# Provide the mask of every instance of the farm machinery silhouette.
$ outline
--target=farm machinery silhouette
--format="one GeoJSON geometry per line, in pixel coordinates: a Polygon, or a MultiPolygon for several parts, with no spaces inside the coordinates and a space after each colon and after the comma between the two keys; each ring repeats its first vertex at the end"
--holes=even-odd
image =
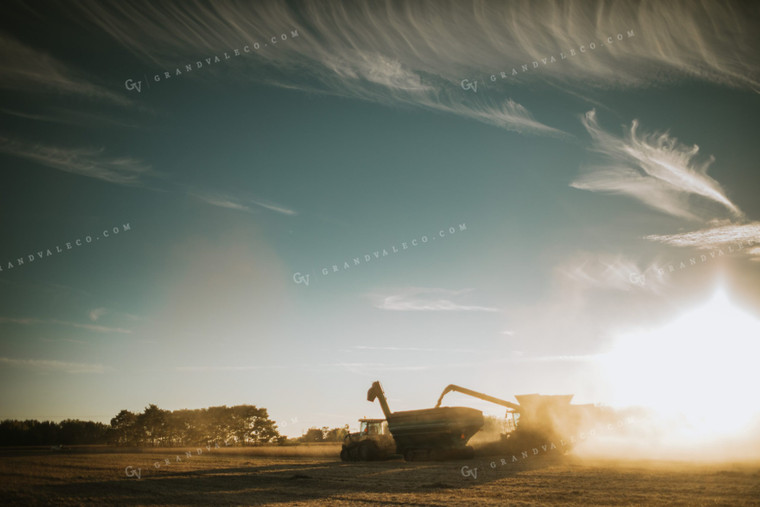
{"type": "Polygon", "coordinates": [[[367,401],[379,401],[385,419],[360,419],[360,432],[346,435],[340,455],[342,461],[370,461],[387,459],[395,455],[401,455],[406,461],[456,459],[474,457],[474,450],[467,442],[485,425],[482,412],[473,408],[440,406],[444,396],[450,392],[457,392],[506,407],[504,432],[500,436],[500,440],[489,445],[488,452],[510,452],[526,446],[532,446],[575,433],[592,417],[599,416],[601,409],[592,405],[571,405],[572,395],[544,395],[532,394],[515,396],[518,404],[452,384],[446,387],[433,408],[395,412],[391,412],[379,380],[375,381],[367,393],[367,401]]]}

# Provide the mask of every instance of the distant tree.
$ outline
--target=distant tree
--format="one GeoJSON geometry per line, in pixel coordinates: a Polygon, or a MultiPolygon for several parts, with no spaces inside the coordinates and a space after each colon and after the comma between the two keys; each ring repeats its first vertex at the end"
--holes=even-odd
{"type": "Polygon", "coordinates": [[[27,440],[31,437],[28,426],[22,421],[14,420],[3,420],[0,424],[0,445],[6,446],[15,445],[34,445],[27,440]]]}
{"type": "Polygon", "coordinates": [[[343,442],[344,438],[349,432],[349,426],[347,423],[344,427],[338,428],[329,429],[325,431],[328,428],[323,428],[323,441],[330,442],[343,442]]]}
{"type": "Polygon", "coordinates": [[[107,443],[109,427],[104,424],[91,421],[69,420],[63,420],[59,425],[58,443],[69,445],[102,444],[107,443]]]}
{"type": "Polygon", "coordinates": [[[237,415],[235,411],[232,407],[222,406],[208,408],[206,413],[207,419],[207,428],[205,437],[205,441],[219,441],[228,442],[232,441],[238,424],[236,421],[237,415]]]}
{"type": "Polygon", "coordinates": [[[111,443],[124,446],[131,446],[138,445],[138,440],[136,424],[137,420],[137,415],[127,410],[121,410],[110,422],[111,430],[111,443]]]}
{"type": "Polygon", "coordinates": [[[44,421],[40,422],[36,420],[28,420],[23,423],[26,433],[24,439],[25,445],[48,445],[61,444],[61,429],[60,425],[51,421],[44,421]]]}
{"type": "Polygon", "coordinates": [[[320,442],[324,441],[324,434],[322,429],[314,427],[310,427],[298,440],[305,443],[314,442],[320,442]]]}
{"type": "Polygon", "coordinates": [[[192,429],[194,428],[193,419],[196,412],[184,409],[170,412],[167,416],[167,426],[168,440],[167,445],[176,446],[186,446],[196,442],[192,442],[192,429]]]}
{"type": "Polygon", "coordinates": [[[136,424],[138,437],[138,441],[144,445],[148,444],[155,447],[164,444],[167,439],[168,421],[168,411],[160,409],[154,404],[150,404],[143,412],[137,416],[136,424]]]}
{"type": "Polygon", "coordinates": [[[268,416],[267,410],[263,408],[258,408],[252,405],[241,405],[232,407],[231,408],[234,424],[234,432],[238,442],[250,445],[258,445],[275,442],[279,435],[274,422],[268,416]]]}

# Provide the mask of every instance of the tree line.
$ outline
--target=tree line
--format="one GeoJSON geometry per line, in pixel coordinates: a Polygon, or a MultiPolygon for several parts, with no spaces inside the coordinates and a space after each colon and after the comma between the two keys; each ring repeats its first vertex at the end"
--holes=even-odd
{"type": "Polygon", "coordinates": [[[349,426],[345,425],[344,427],[336,428],[323,427],[321,428],[311,427],[300,437],[296,441],[300,443],[329,442],[342,442],[345,437],[349,432],[349,426]]]}
{"type": "Polygon", "coordinates": [[[126,410],[120,411],[111,421],[110,443],[114,445],[129,446],[169,447],[207,444],[213,442],[224,442],[229,445],[257,445],[278,443],[281,438],[274,421],[270,420],[266,409],[251,405],[221,406],[202,409],[168,411],[151,404],[139,415],[126,410]]]}
{"type": "Polygon", "coordinates": [[[104,444],[108,443],[109,428],[106,424],[89,421],[73,420],[65,420],[60,422],[29,420],[22,421],[16,420],[2,420],[0,424],[0,446],[51,445],[71,445],[104,444]]]}
{"type": "Polygon", "coordinates": [[[251,405],[221,406],[202,409],[163,410],[152,403],[140,413],[122,410],[110,421],[110,425],[91,421],[65,420],[60,422],[29,420],[0,420],[0,445],[91,445],[104,444],[135,447],[177,447],[209,444],[215,442],[239,446],[249,446],[275,444],[342,441],[348,430],[348,425],[342,428],[310,428],[299,438],[291,440],[279,433],[276,423],[270,419],[266,409],[251,405]]]}

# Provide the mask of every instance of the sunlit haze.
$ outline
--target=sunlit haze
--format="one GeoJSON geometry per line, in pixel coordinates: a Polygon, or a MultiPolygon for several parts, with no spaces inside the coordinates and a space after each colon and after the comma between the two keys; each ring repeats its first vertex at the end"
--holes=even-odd
{"type": "MultiPolygon", "coordinates": [[[[757,359],[760,355],[760,320],[735,306],[721,287],[708,301],[678,315],[661,327],[630,332],[616,337],[609,352],[600,355],[598,361],[609,392],[609,403],[617,407],[647,407],[649,416],[639,424],[650,424],[665,439],[658,443],[660,450],[688,448],[698,454],[701,446],[722,441],[727,437],[744,438],[742,448],[752,445],[758,450],[757,429],[760,425],[760,403],[756,396],[750,395],[760,384],[760,370],[757,366],[757,359]]],[[[728,456],[737,451],[724,448],[728,456]]]]}
{"type": "MultiPolygon", "coordinates": [[[[0,17],[0,165],[0,419],[91,420],[108,424],[122,409],[139,413],[152,403],[167,411],[247,404],[265,408],[284,436],[299,437],[310,428],[357,428],[359,417],[384,418],[380,403],[366,401],[371,382],[381,380],[391,411],[432,408],[445,386],[453,383],[512,402],[521,394],[574,395],[573,401],[640,413],[638,448],[660,458],[740,453],[760,458],[756,439],[760,409],[760,187],[758,11],[751,3],[603,2],[463,2],[411,2],[61,3],[41,5],[7,2],[0,17]]],[[[504,407],[453,392],[443,401],[503,418],[504,407]]]]}

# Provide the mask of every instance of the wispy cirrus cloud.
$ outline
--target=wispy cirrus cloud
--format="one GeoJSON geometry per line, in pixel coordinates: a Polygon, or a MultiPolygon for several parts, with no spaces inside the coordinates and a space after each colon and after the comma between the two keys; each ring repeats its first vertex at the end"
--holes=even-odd
{"type": "Polygon", "coordinates": [[[291,216],[299,214],[295,211],[275,204],[265,202],[257,201],[251,201],[254,205],[279,213],[291,216]]]}
{"type": "Polygon", "coordinates": [[[598,361],[600,354],[570,355],[523,356],[518,354],[512,354],[511,357],[495,357],[491,359],[474,362],[428,364],[407,364],[367,362],[340,362],[333,365],[327,365],[332,371],[336,367],[341,367],[355,374],[366,375],[372,372],[397,371],[419,371],[482,367],[486,365],[497,365],[523,363],[546,362],[566,362],[570,363],[577,362],[581,363],[598,361]]]}
{"type": "Polygon", "coordinates": [[[181,366],[175,367],[175,370],[181,372],[219,372],[250,371],[266,369],[283,369],[288,367],[275,365],[245,365],[241,366],[239,365],[235,366],[229,365],[218,365],[214,366],[181,366]]]}
{"type": "Polygon", "coordinates": [[[84,345],[87,343],[84,341],[65,338],[58,339],[40,338],[40,341],[50,343],[60,342],[73,343],[80,345],[84,345]]]}
{"type": "Polygon", "coordinates": [[[248,206],[242,204],[229,196],[225,196],[218,194],[205,194],[192,193],[191,195],[203,201],[204,202],[213,206],[240,211],[248,212],[252,212],[252,209],[248,206]]]}
{"type": "Polygon", "coordinates": [[[45,107],[45,113],[25,112],[3,108],[0,108],[0,112],[13,116],[28,120],[51,123],[80,126],[112,126],[132,128],[139,128],[140,125],[119,119],[113,115],[107,115],[102,112],[98,112],[92,113],[79,110],[57,107],[45,107]]]}
{"type": "Polygon", "coordinates": [[[455,353],[468,352],[473,352],[478,353],[491,351],[484,349],[454,349],[448,348],[414,347],[376,346],[354,346],[353,349],[362,350],[391,351],[395,352],[398,351],[404,352],[409,351],[441,352],[451,352],[455,353]]]}
{"type": "Polygon", "coordinates": [[[378,53],[369,53],[355,50],[353,57],[339,57],[335,55],[326,57],[324,62],[325,66],[333,71],[340,77],[346,79],[362,79],[389,89],[420,92],[427,92],[434,91],[434,87],[421,82],[420,75],[404,67],[398,59],[378,53]]]}
{"type": "Polygon", "coordinates": [[[122,106],[128,106],[133,104],[132,100],[122,94],[93,83],[81,73],[75,71],[49,54],[30,47],[8,34],[0,32],[0,89],[25,92],[76,95],[99,100],[122,106]]]}
{"type": "Polygon", "coordinates": [[[88,324],[83,324],[71,322],[56,320],[51,320],[50,323],[55,324],[73,327],[99,332],[114,333],[130,334],[133,332],[128,329],[111,327],[98,325],[88,324]]]}
{"type": "Polygon", "coordinates": [[[0,357],[0,364],[49,373],[66,373],[70,374],[91,373],[101,374],[106,372],[109,368],[100,364],[76,363],[53,360],[27,359],[17,359],[4,357],[0,357]]]}
{"type": "Polygon", "coordinates": [[[89,324],[84,324],[53,319],[49,320],[32,318],[24,318],[0,317],[0,324],[7,323],[25,325],[52,324],[79,328],[98,332],[115,333],[130,334],[133,332],[128,329],[89,324]]]}
{"type": "Polygon", "coordinates": [[[564,132],[545,125],[537,120],[525,107],[510,99],[502,101],[493,101],[485,98],[482,102],[464,103],[456,101],[436,104],[433,108],[465,117],[508,130],[524,133],[547,135],[558,137],[568,137],[564,132]]]}
{"type": "Polygon", "coordinates": [[[63,148],[40,144],[36,144],[0,136],[0,153],[4,153],[36,162],[50,168],[111,183],[128,186],[143,186],[145,176],[156,176],[151,167],[138,160],[127,157],[104,156],[104,149],[88,148],[63,148]]]}
{"type": "Polygon", "coordinates": [[[219,193],[199,192],[190,192],[189,194],[199,199],[208,204],[219,207],[229,209],[251,213],[255,212],[254,208],[250,205],[261,207],[278,213],[290,216],[294,216],[299,213],[283,206],[261,201],[250,199],[246,200],[219,193]]]}
{"type": "MultiPolygon", "coordinates": [[[[306,43],[279,48],[276,53],[261,53],[257,58],[282,68],[318,63],[339,77],[359,78],[391,88],[419,90],[432,85],[413,76],[437,76],[455,85],[471,71],[487,72],[536,60],[592,41],[600,42],[628,29],[638,29],[636,44],[614,44],[584,60],[572,58],[546,70],[553,77],[602,85],[638,86],[673,78],[673,72],[725,84],[759,89],[758,62],[755,46],[754,11],[747,5],[714,2],[701,4],[696,8],[689,2],[610,2],[602,0],[584,2],[519,0],[507,3],[499,1],[418,1],[411,6],[390,1],[365,0],[347,4],[324,0],[296,6],[275,2],[231,4],[209,4],[196,0],[178,4],[82,2],[71,12],[111,35],[115,40],[152,63],[162,66],[175,65],[177,56],[191,52],[190,58],[275,33],[277,28],[299,28],[306,43]]],[[[535,79],[536,74],[526,73],[521,79],[535,79]]]]}
{"type": "Polygon", "coordinates": [[[584,355],[560,355],[524,357],[517,357],[509,359],[509,362],[518,362],[516,363],[525,362],[591,362],[599,360],[602,356],[602,354],[586,354],[584,355]]]}
{"type": "Polygon", "coordinates": [[[459,301],[472,291],[472,289],[456,290],[451,290],[439,288],[422,288],[410,287],[389,295],[371,294],[375,307],[383,310],[402,311],[464,311],[487,312],[500,312],[501,310],[495,308],[469,304],[459,301]]]}
{"type": "Polygon", "coordinates": [[[663,287],[660,280],[647,280],[644,274],[651,266],[640,268],[637,262],[625,256],[617,254],[580,252],[560,264],[555,270],[572,284],[576,291],[594,290],[603,291],[607,290],[628,292],[641,290],[658,293],[663,287]]]}
{"type": "MultiPolygon", "coordinates": [[[[79,2],[69,14],[98,28],[160,71],[176,67],[177,62],[237,47],[241,41],[256,41],[293,29],[299,30],[300,38],[244,60],[224,72],[278,86],[358,98],[375,102],[418,107],[460,115],[513,131],[544,135],[563,135],[559,131],[531,117],[525,108],[488,98],[463,91],[458,84],[465,76],[494,74],[515,67],[594,42],[600,47],[582,58],[572,57],[505,80],[504,90],[543,79],[564,89],[571,87],[630,87],[694,77],[723,85],[760,91],[760,69],[756,48],[756,14],[749,5],[719,2],[702,3],[696,8],[689,2],[573,2],[558,0],[538,3],[525,0],[419,1],[412,4],[372,0],[350,2],[315,1],[296,6],[280,2],[231,3],[207,3],[197,0],[180,4],[141,2],[121,3],[79,2]],[[624,44],[606,43],[609,37],[633,29],[637,36],[624,44]],[[275,72],[251,72],[247,65],[271,67],[275,72]]],[[[219,69],[190,74],[189,79],[214,79],[219,69]]]]}
{"type": "Polygon", "coordinates": [[[359,375],[366,376],[373,372],[398,371],[423,371],[443,369],[452,369],[474,367],[477,363],[428,364],[406,364],[384,363],[354,362],[341,362],[327,365],[328,371],[333,371],[337,368],[343,368],[352,373],[359,375]]]}
{"type": "Polygon", "coordinates": [[[95,322],[101,319],[102,317],[107,315],[112,318],[123,319],[130,321],[141,321],[146,320],[140,316],[111,309],[102,307],[98,307],[93,309],[89,311],[88,315],[91,321],[95,322]]]}
{"type": "Polygon", "coordinates": [[[0,317],[0,323],[8,323],[24,325],[34,324],[39,323],[44,321],[39,319],[27,318],[18,318],[4,317],[0,317]]]}
{"type": "Polygon", "coordinates": [[[742,247],[737,250],[749,255],[755,260],[760,260],[760,246],[747,249],[743,249],[743,245],[757,245],[760,241],[760,222],[753,222],[744,224],[722,224],[696,231],[667,235],[650,235],[643,237],[645,239],[678,247],[689,247],[704,250],[712,250],[736,244],[742,247]]]}
{"type": "MultiPolygon", "coordinates": [[[[271,3],[228,5],[188,2],[181,5],[133,4],[114,7],[107,4],[84,3],[78,6],[77,17],[95,25],[159,70],[176,66],[178,59],[189,59],[238,46],[241,41],[252,41],[297,29],[300,37],[278,47],[276,51],[257,51],[254,58],[240,60],[232,70],[242,79],[263,81],[271,85],[312,92],[351,97],[390,105],[418,107],[462,116],[513,131],[541,135],[562,136],[566,134],[541,122],[513,100],[470,100],[456,84],[462,79],[462,72],[473,61],[461,52],[463,45],[452,40],[453,32],[461,32],[457,17],[441,16],[457,4],[440,8],[432,3],[420,3],[419,8],[405,9],[391,3],[364,3],[349,7],[336,2],[302,5],[296,10],[284,4],[271,3]],[[243,71],[244,62],[254,66],[266,65],[274,70],[268,73],[243,71]],[[456,47],[456,51],[444,54],[438,46],[456,47]],[[427,27],[433,17],[439,25],[431,31],[427,27]],[[457,66],[450,56],[457,53],[461,62],[457,66]],[[459,72],[452,72],[452,66],[461,68],[459,72]],[[188,38],[188,31],[197,35],[188,38]]],[[[216,69],[190,75],[190,79],[213,79],[216,69]]],[[[479,23],[471,19],[475,31],[479,23]]]]}
{"type": "Polygon", "coordinates": [[[99,307],[101,308],[96,308],[90,311],[89,316],[92,321],[97,321],[100,317],[104,315],[108,312],[106,308],[99,307]]]}
{"type": "Polygon", "coordinates": [[[582,175],[570,185],[579,189],[628,195],[653,208],[674,216],[695,220],[704,220],[702,208],[695,206],[691,199],[695,196],[709,202],[716,203],[729,211],[733,217],[740,218],[744,216],[740,209],[728,199],[719,183],[707,175],[707,170],[713,161],[713,156],[702,162],[695,161],[699,150],[697,145],[689,147],[681,144],[667,133],[638,136],[638,122],[634,120],[624,139],[608,133],[598,125],[595,110],[590,110],[582,120],[593,141],[592,150],[598,152],[607,160],[598,166],[584,168],[582,175]]]}
{"type": "Polygon", "coordinates": [[[727,244],[739,242],[760,242],[760,222],[754,222],[743,224],[725,224],[690,232],[670,235],[650,235],[643,238],[651,241],[655,241],[679,247],[693,247],[701,249],[712,249],[727,244]]]}

